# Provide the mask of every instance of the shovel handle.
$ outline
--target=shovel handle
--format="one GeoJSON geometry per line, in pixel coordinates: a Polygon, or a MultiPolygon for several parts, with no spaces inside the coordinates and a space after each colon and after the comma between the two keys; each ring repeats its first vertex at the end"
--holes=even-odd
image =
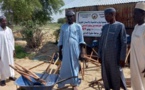
{"type": "Polygon", "coordinates": [[[68,80],[74,78],[78,78],[78,76],[71,76],[73,77],[66,78],[56,82],[54,85],[68,80]]]}
{"type": "Polygon", "coordinates": [[[31,74],[33,76],[39,79],[39,75],[38,77],[36,74],[25,68],[16,63],[15,64],[17,65],[27,72],[31,74]]]}

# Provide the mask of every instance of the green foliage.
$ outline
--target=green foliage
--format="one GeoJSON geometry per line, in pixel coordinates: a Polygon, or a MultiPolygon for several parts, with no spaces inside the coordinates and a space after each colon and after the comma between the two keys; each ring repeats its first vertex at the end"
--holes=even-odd
{"type": "Polygon", "coordinates": [[[44,33],[43,33],[41,29],[39,29],[40,26],[36,23],[30,20],[28,21],[26,21],[22,24],[24,27],[21,33],[22,33],[23,36],[27,43],[27,47],[32,48],[37,48],[42,44],[43,40],[44,33]]]}
{"type": "Polygon", "coordinates": [[[51,20],[50,14],[51,16],[53,12],[56,13],[60,11],[59,9],[63,4],[64,6],[64,4],[63,0],[0,0],[1,4],[3,1],[2,9],[6,11],[6,15],[8,20],[16,23],[17,24],[23,21],[32,20],[35,22],[39,22],[39,24],[44,24],[49,20],[51,20]]]}
{"type": "Polygon", "coordinates": [[[20,21],[28,20],[32,18],[32,15],[35,9],[42,9],[42,7],[39,1],[40,0],[0,0],[0,2],[4,2],[3,3],[2,9],[7,11],[6,14],[9,18],[10,17],[9,19],[13,17],[13,20],[17,23],[22,22],[20,21]],[[9,16],[10,14],[11,16],[12,17],[9,16]]]}
{"type": "Polygon", "coordinates": [[[60,6],[61,8],[64,4],[63,0],[40,0],[42,7],[43,5],[43,10],[49,13],[50,14],[54,13],[52,12],[57,13],[62,11],[58,10],[60,9],[60,6]]]}
{"type": "Polygon", "coordinates": [[[29,54],[25,51],[24,47],[20,46],[21,45],[16,45],[15,48],[15,53],[16,53],[15,57],[20,59],[23,58],[27,57],[28,55],[29,54]]]}
{"type": "Polygon", "coordinates": [[[48,23],[47,22],[47,21],[51,21],[52,18],[50,17],[49,13],[42,11],[44,10],[38,10],[38,9],[34,11],[32,18],[33,21],[36,22],[41,25],[44,24],[48,23]]]}
{"type": "Polygon", "coordinates": [[[62,24],[66,22],[66,19],[64,18],[59,18],[57,22],[58,23],[62,24]]]}

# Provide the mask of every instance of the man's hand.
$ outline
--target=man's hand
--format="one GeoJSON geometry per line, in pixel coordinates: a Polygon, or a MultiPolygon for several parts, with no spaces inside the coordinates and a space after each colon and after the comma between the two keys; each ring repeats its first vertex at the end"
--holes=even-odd
{"type": "Polygon", "coordinates": [[[120,66],[123,67],[125,66],[125,60],[120,60],[120,66]]]}
{"type": "Polygon", "coordinates": [[[59,53],[59,60],[63,61],[62,60],[62,53],[59,53]]]}
{"type": "Polygon", "coordinates": [[[59,60],[63,61],[62,60],[62,46],[63,48],[62,44],[60,47],[59,45],[59,60]]]}
{"type": "Polygon", "coordinates": [[[81,52],[79,56],[79,60],[83,61],[84,59],[85,61],[85,54],[81,52]]]}
{"type": "Polygon", "coordinates": [[[145,69],[141,72],[144,73],[145,73],[145,69]]]}
{"type": "Polygon", "coordinates": [[[79,60],[83,61],[84,60],[85,60],[86,51],[85,46],[85,44],[80,44],[80,48],[81,50],[80,51],[79,60]]]}
{"type": "Polygon", "coordinates": [[[142,72],[144,75],[145,78],[145,68],[142,72]]]}
{"type": "Polygon", "coordinates": [[[100,58],[98,58],[100,64],[102,64],[102,59],[100,58]]]}

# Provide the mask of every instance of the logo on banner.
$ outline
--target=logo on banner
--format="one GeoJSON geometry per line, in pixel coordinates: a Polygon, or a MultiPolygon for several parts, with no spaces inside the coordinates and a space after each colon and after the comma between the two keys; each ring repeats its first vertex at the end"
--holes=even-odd
{"type": "Polygon", "coordinates": [[[93,13],[92,15],[92,19],[97,19],[98,18],[98,14],[97,13],[93,13]]]}

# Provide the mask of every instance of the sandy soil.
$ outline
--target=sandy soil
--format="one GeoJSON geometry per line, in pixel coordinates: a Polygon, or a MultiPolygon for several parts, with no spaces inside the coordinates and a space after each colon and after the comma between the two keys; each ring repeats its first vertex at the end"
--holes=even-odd
{"type": "MultiPolygon", "coordinates": [[[[98,86],[92,87],[87,86],[90,84],[88,83],[96,79],[97,80],[101,78],[101,74],[100,67],[96,67],[96,66],[90,63],[89,62],[89,67],[86,69],[85,70],[84,80],[82,80],[82,82],[80,86],[77,88],[80,90],[100,90],[96,87],[98,86]]],[[[14,62],[17,63],[23,66],[28,69],[34,66],[43,62],[44,61],[37,61],[25,59],[19,59],[18,61],[18,59],[14,62]]],[[[7,81],[7,85],[2,87],[3,86],[0,86],[0,90],[17,90],[18,86],[15,85],[15,82],[11,81],[7,81]]],[[[48,65],[48,63],[46,63],[42,65],[31,70],[31,71],[39,73],[41,73],[45,70],[48,65]]],[[[129,68],[125,68],[123,69],[125,76],[125,78],[128,78],[126,79],[130,78],[130,72],[129,68]]],[[[20,76],[16,71],[16,77],[18,78],[20,76]]],[[[71,86],[70,89],[66,89],[66,88],[62,90],[71,90],[71,86]]],[[[129,86],[128,89],[128,90],[132,90],[129,86]]],[[[80,78],[82,78],[81,72],[80,74],[80,78]]],[[[130,83],[129,81],[128,86],[130,83]]],[[[55,89],[57,86],[56,84],[55,89]]],[[[103,88],[102,90],[104,90],[103,88]]]]}

